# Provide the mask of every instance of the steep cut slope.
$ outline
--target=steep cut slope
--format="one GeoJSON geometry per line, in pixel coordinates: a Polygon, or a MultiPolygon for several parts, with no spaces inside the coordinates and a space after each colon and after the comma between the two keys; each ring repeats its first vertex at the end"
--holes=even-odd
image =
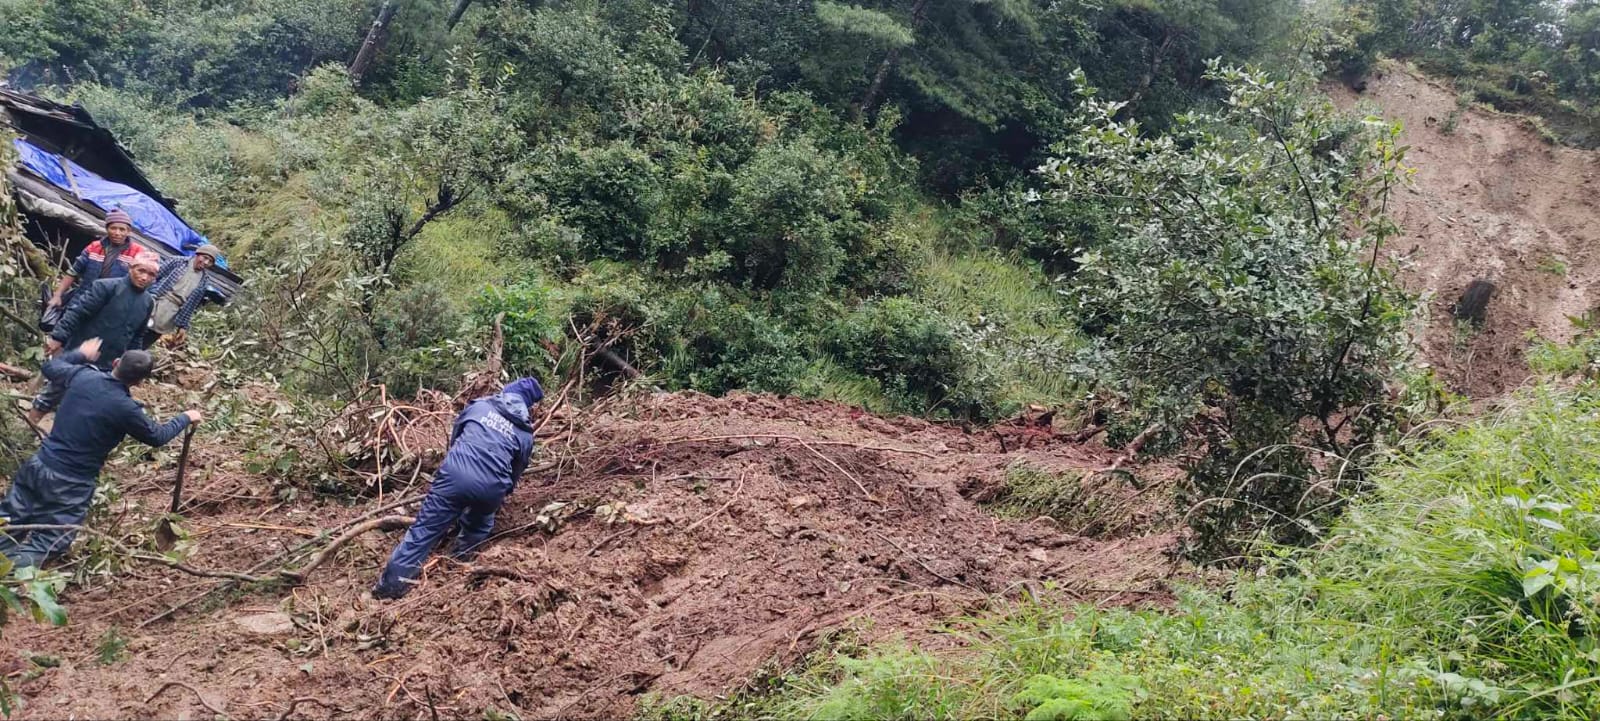
{"type": "Polygon", "coordinates": [[[1396,193],[1392,210],[1403,232],[1387,250],[1405,263],[1403,277],[1410,289],[1425,294],[1426,316],[1422,319],[1418,341],[1424,355],[1454,389],[1476,398],[1496,396],[1523,383],[1528,374],[1524,357],[1529,331],[1551,339],[1568,339],[1574,330],[1568,318],[1594,310],[1600,295],[1600,158],[1595,152],[1554,146],[1544,141],[1531,124],[1521,118],[1458,105],[1456,93],[1400,64],[1386,63],[1360,96],[1341,90],[1333,94],[1343,107],[1375,106],[1384,118],[1403,122],[1408,164],[1415,168],[1414,187],[1396,193]],[[1496,286],[1481,329],[1455,322],[1452,309],[1473,280],[1488,280],[1496,286]]]}

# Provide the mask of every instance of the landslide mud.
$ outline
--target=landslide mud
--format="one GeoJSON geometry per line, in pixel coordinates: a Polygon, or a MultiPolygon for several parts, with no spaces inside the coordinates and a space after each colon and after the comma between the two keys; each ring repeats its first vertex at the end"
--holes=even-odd
{"type": "MultiPolygon", "coordinates": [[[[267,586],[218,594],[141,629],[139,623],[218,582],[147,566],[67,592],[72,624],[59,630],[18,623],[6,629],[25,719],[66,717],[210,718],[206,703],[234,718],[277,718],[294,702],[294,718],[482,717],[495,711],[524,718],[614,718],[632,713],[641,694],[713,696],[739,688],[763,671],[795,661],[842,628],[869,640],[895,636],[932,648],[948,642],[932,630],[945,620],[1030,592],[1074,603],[1166,603],[1172,535],[1126,526],[1094,538],[1074,535],[1050,519],[1006,519],[980,505],[1014,462],[1066,473],[1107,468],[1116,454],[1095,444],[1070,444],[1045,428],[968,430],[910,419],[882,419],[834,404],[750,395],[658,394],[551,435],[545,457],[569,453],[571,461],[524,482],[497,520],[499,536],[472,566],[435,558],[418,590],[399,602],[374,602],[365,593],[400,532],[372,532],[351,543],[299,587],[267,586]],[[93,650],[113,634],[127,642],[127,658],[102,666],[93,650]]],[[[224,440],[211,437],[198,448],[206,480],[189,513],[195,544],[191,565],[242,570],[378,504],[282,503],[267,492],[271,484],[239,471],[224,440]]],[[[135,490],[123,510],[133,517],[152,516],[161,505],[167,468],[145,468],[123,482],[135,490]]],[[[1096,492],[1141,497],[1109,476],[1096,492]]]]}

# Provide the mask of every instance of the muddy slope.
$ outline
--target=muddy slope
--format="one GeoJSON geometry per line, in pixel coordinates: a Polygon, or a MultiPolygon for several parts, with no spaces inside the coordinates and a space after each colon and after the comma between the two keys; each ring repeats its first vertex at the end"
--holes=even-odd
{"type": "MultiPolygon", "coordinates": [[[[1171,535],[1147,532],[1163,501],[1118,479],[1096,490],[1122,499],[1128,521],[1108,536],[1078,537],[1047,519],[1027,521],[997,518],[973,500],[992,496],[1015,461],[1065,472],[1108,467],[1115,454],[1100,447],[1066,443],[1047,429],[965,431],[911,419],[883,419],[829,403],[746,395],[723,398],[675,394],[648,397],[624,414],[594,417],[546,452],[577,454],[576,472],[529,481],[509,502],[497,526],[507,532],[472,567],[435,560],[421,587],[403,602],[373,602],[364,595],[399,532],[374,532],[357,539],[299,588],[270,588],[218,597],[141,628],[141,621],[216,583],[144,565],[107,586],[70,593],[71,625],[59,630],[21,624],[7,630],[16,684],[28,701],[19,718],[188,717],[277,718],[296,697],[295,718],[484,717],[490,710],[526,718],[617,717],[631,713],[641,693],[715,695],[740,687],[768,664],[792,662],[837,628],[872,638],[900,635],[937,647],[937,623],[1027,590],[1073,602],[1164,603],[1171,535]],[[129,647],[126,659],[102,666],[94,651],[114,626],[129,647]],[[48,668],[20,659],[43,656],[48,668]]],[[[375,506],[292,505],[276,508],[264,482],[229,468],[231,451],[209,438],[198,453],[216,489],[196,498],[194,566],[239,570],[375,506]]],[[[127,512],[136,520],[160,505],[167,469],[147,469],[124,476],[133,493],[127,512]]],[[[1140,481],[1162,473],[1142,468],[1140,481]]]]}
{"type": "Polygon", "coordinates": [[[1551,339],[1569,339],[1574,329],[1568,318],[1596,309],[1600,293],[1600,154],[1547,144],[1527,121],[1513,116],[1460,107],[1455,92],[1398,64],[1386,63],[1360,96],[1342,90],[1334,93],[1340,105],[1375,107],[1385,118],[1403,122],[1408,164],[1416,168],[1414,187],[1396,193],[1393,211],[1403,233],[1388,250],[1403,261],[1406,285],[1425,295],[1427,316],[1421,324],[1418,341],[1424,355],[1454,389],[1476,398],[1497,396],[1524,383],[1528,375],[1524,354],[1530,331],[1551,339]],[[1467,285],[1478,278],[1496,284],[1482,328],[1458,327],[1451,311],[1467,285]]]}

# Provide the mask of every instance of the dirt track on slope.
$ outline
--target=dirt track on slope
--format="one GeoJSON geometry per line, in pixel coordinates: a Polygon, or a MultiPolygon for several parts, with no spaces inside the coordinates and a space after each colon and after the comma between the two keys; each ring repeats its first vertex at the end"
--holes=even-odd
{"type": "MultiPolygon", "coordinates": [[[[626,413],[588,418],[575,434],[578,472],[526,480],[497,521],[503,536],[472,567],[436,559],[418,590],[400,602],[373,602],[365,593],[400,532],[365,534],[300,587],[256,589],[213,598],[141,629],[139,622],[217,582],[146,565],[66,594],[73,622],[60,630],[19,623],[7,629],[16,687],[28,701],[18,718],[210,718],[202,700],[233,718],[277,718],[296,697],[295,718],[483,717],[490,709],[524,718],[617,717],[631,713],[640,693],[711,696],[737,689],[771,664],[790,664],[840,628],[870,639],[901,635],[928,648],[954,642],[929,630],[948,619],[1027,592],[1071,602],[1166,603],[1171,534],[1149,532],[1166,500],[1110,476],[1098,490],[1101,498],[1120,498],[1127,522],[1113,536],[1076,537],[1048,519],[1012,520],[996,517],[973,500],[992,496],[1012,463],[1080,473],[1110,466],[1116,454],[1099,446],[1068,443],[1044,428],[1005,428],[976,432],[904,418],[884,419],[830,403],[747,395],[651,395],[626,413]],[[94,650],[112,627],[128,641],[128,658],[106,666],[96,662],[94,650]],[[55,668],[24,661],[31,656],[60,662],[55,668]],[[563,521],[541,525],[539,513],[563,521]]],[[[276,503],[267,481],[239,471],[236,451],[202,434],[194,455],[201,469],[189,515],[195,537],[194,566],[241,570],[371,507],[276,503]]],[[[163,468],[110,469],[129,490],[124,527],[139,528],[162,505],[172,454],[163,450],[163,468]]],[[[1137,469],[1141,480],[1162,481],[1160,469],[1137,469]]]]}
{"type": "Polygon", "coordinates": [[[1458,106],[1456,93],[1397,64],[1386,63],[1360,96],[1341,90],[1333,93],[1339,105],[1376,104],[1383,117],[1404,123],[1403,143],[1411,146],[1405,161],[1416,169],[1414,187],[1395,194],[1393,212],[1403,234],[1391,241],[1389,251],[1405,263],[1403,277],[1409,288],[1425,294],[1426,313],[1417,339],[1424,358],[1433,363],[1453,389],[1475,398],[1492,398],[1523,384],[1529,375],[1524,355],[1530,331],[1554,340],[1568,340],[1574,332],[1569,316],[1580,316],[1600,305],[1600,157],[1595,152],[1555,146],[1545,142],[1528,122],[1518,117],[1458,106]],[[1497,285],[1482,329],[1458,328],[1452,317],[1453,305],[1473,279],[1486,279],[1497,285]]]}

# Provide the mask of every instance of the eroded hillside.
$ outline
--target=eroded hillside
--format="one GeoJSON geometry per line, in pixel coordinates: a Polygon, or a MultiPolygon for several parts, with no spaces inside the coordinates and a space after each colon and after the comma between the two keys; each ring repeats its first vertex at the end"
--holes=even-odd
{"type": "Polygon", "coordinates": [[[1415,167],[1414,186],[1393,196],[1393,214],[1402,231],[1387,250],[1403,263],[1403,278],[1413,291],[1424,294],[1424,309],[1417,339],[1424,358],[1436,366],[1453,390],[1478,398],[1498,395],[1522,384],[1529,376],[1524,354],[1530,332],[1554,340],[1568,340],[1575,330],[1569,319],[1594,310],[1600,297],[1600,165],[1595,152],[1551,145],[1527,119],[1463,105],[1452,90],[1401,65],[1389,64],[1368,81],[1363,94],[1335,93],[1340,105],[1376,109],[1384,118],[1403,122],[1408,165],[1415,167]],[[1473,280],[1487,280],[1495,286],[1481,329],[1455,320],[1454,306],[1473,280]]]}

